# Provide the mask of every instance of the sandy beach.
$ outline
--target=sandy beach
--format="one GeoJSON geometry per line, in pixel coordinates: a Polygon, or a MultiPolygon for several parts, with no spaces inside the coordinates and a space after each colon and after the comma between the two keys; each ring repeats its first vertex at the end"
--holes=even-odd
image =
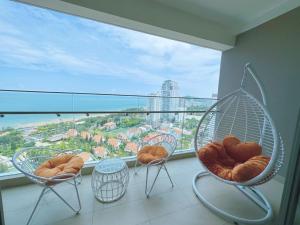
{"type": "Polygon", "coordinates": [[[21,124],[14,127],[16,128],[31,128],[43,126],[51,124],[56,124],[66,122],[73,122],[75,123],[85,118],[94,117],[103,117],[109,115],[107,114],[92,114],[94,115],[89,115],[88,117],[85,115],[78,116],[71,118],[59,118],[50,120],[43,122],[39,122],[29,123],[21,124]]]}

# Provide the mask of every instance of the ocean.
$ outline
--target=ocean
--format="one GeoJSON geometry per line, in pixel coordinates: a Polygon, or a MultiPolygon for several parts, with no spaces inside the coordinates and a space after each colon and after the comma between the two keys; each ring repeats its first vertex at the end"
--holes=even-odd
{"type": "MultiPolygon", "coordinates": [[[[6,91],[0,93],[0,112],[62,112],[61,116],[59,117],[55,114],[19,114],[17,115],[7,114],[0,118],[0,129],[11,127],[23,127],[28,124],[44,123],[45,122],[72,119],[80,118],[86,116],[83,114],[63,114],[63,112],[89,112],[121,111],[132,108],[142,108],[146,109],[149,105],[150,101],[149,97],[135,96],[98,95],[78,94],[74,95],[70,94],[50,93],[40,93],[18,92],[4,92],[6,91]]],[[[208,99],[184,99],[184,103],[185,107],[194,105],[197,106],[208,106],[212,104],[212,100],[208,99]]],[[[156,101],[152,101],[154,97],[151,98],[151,104],[157,104],[156,101]]],[[[179,105],[183,105],[183,101],[179,101],[179,105]]],[[[155,97],[160,101],[161,97],[155,97]]]]}
{"type": "MultiPolygon", "coordinates": [[[[72,97],[72,95],[60,94],[11,93],[0,93],[0,112],[53,112],[76,111],[83,112],[98,111],[102,112],[107,111],[120,111],[132,108],[146,108],[148,104],[148,98],[144,97],[126,96],[113,96],[107,95],[103,96],[87,95],[77,95],[76,97],[72,97]]],[[[17,115],[7,114],[0,118],[0,129],[8,127],[20,127],[27,124],[47,122],[52,121],[56,121],[59,119],[66,119],[79,118],[85,116],[84,114],[63,114],[59,117],[54,114],[19,114],[17,115]]]]}

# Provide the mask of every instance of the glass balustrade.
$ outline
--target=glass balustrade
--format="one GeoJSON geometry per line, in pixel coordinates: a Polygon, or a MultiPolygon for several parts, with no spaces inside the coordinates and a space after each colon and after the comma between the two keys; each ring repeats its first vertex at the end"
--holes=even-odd
{"type": "Polygon", "coordinates": [[[110,157],[135,157],[140,142],[145,141],[156,135],[163,133],[171,133],[177,138],[178,142],[176,151],[181,152],[193,149],[193,141],[196,128],[203,114],[215,101],[214,99],[190,98],[170,98],[158,96],[112,95],[85,93],[26,92],[19,91],[0,91],[0,98],[1,102],[0,109],[0,176],[16,172],[11,163],[11,158],[15,152],[22,148],[30,147],[68,150],[81,149],[81,155],[87,163],[92,163],[100,159],[110,157]]]}

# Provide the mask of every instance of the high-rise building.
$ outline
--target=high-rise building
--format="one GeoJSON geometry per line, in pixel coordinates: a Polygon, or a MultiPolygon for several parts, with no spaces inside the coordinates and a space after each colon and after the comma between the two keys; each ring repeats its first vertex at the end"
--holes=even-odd
{"type": "MultiPolygon", "coordinates": [[[[161,94],[163,98],[161,100],[161,107],[162,111],[174,111],[178,110],[179,104],[179,99],[173,97],[178,97],[179,95],[179,87],[177,83],[177,82],[171,80],[167,80],[163,82],[161,90],[161,94]]],[[[162,120],[167,121],[169,121],[174,120],[175,116],[175,114],[173,113],[165,113],[163,114],[162,115],[162,120]]]]}
{"type": "MultiPolygon", "coordinates": [[[[160,93],[159,92],[153,93],[152,93],[149,95],[154,97],[149,97],[148,103],[148,107],[149,111],[160,111],[161,109],[161,103],[160,93]]],[[[153,127],[158,127],[160,123],[160,113],[151,113],[148,118],[148,120],[152,126],[153,127]]]]}
{"type": "Polygon", "coordinates": [[[218,94],[216,93],[212,93],[212,98],[217,99],[218,98],[218,94]]]}

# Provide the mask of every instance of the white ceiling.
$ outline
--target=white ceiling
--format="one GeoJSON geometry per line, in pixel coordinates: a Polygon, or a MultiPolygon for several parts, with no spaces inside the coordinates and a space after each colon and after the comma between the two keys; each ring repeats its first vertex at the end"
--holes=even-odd
{"type": "Polygon", "coordinates": [[[269,20],[282,14],[300,5],[300,0],[154,0],[167,6],[210,20],[223,25],[230,29],[230,30],[236,34],[238,34],[254,27],[269,20]]]}

